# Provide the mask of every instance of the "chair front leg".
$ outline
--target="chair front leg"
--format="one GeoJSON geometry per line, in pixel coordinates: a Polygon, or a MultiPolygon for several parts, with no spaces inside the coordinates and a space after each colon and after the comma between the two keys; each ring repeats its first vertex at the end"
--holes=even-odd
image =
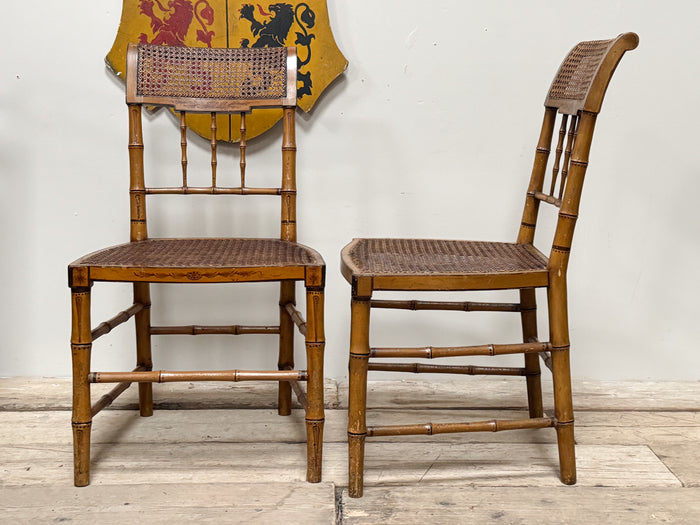
{"type": "Polygon", "coordinates": [[[349,480],[349,496],[357,499],[363,495],[364,451],[367,431],[366,420],[367,374],[370,348],[369,343],[370,298],[357,299],[353,297],[351,305],[351,331],[349,368],[348,440],[349,480]]]}
{"type": "Polygon", "coordinates": [[[322,454],[324,419],[324,352],[325,346],[324,323],[324,293],[322,289],[307,288],[306,294],[307,314],[307,331],[305,341],[306,346],[308,381],[307,386],[307,404],[306,417],[307,439],[307,482],[320,482],[322,475],[322,454]]]}
{"type": "Polygon", "coordinates": [[[91,409],[90,386],[88,380],[92,343],[90,307],[90,288],[73,288],[71,293],[72,315],[71,349],[72,353],[73,387],[72,420],[74,459],[74,486],[85,486],[89,484],[90,474],[90,439],[92,418],[91,409]]]}

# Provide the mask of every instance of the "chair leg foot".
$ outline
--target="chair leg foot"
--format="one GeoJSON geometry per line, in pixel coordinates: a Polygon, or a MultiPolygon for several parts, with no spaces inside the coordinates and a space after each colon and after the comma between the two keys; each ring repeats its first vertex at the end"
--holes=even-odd
{"type": "Polygon", "coordinates": [[[73,430],[74,452],[74,486],[80,487],[89,485],[90,477],[90,446],[91,422],[85,423],[72,423],[73,430]]]}
{"type": "Polygon", "coordinates": [[[138,387],[139,389],[139,404],[140,416],[145,417],[149,417],[153,415],[153,406],[152,383],[139,383],[138,387]]]}
{"type": "Polygon", "coordinates": [[[557,433],[560,468],[560,478],[563,484],[569,485],[573,485],[577,482],[576,475],[575,444],[574,441],[574,425],[572,421],[571,423],[558,425],[556,429],[557,433]]]}
{"type": "Polygon", "coordinates": [[[307,472],[306,481],[312,483],[317,483],[321,481],[322,477],[322,458],[323,436],[324,420],[312,420],[306,419],[307,441],[307,472]]]}
{"type": "Polygon", "coordinates": [[[349,483],[348,487],[350,497],[355,498],[361,498],[363,494],[364,456],[365,442],[366,435],[349,434],[348,433],[348,440],[349,476],[349,483]]]}
{"type": "Polygon", "coordinates": [[[280,382],[278,388],[278,415],[283,416],[287,416],[291,415],[292,398],[291,393],[291,387],[288,382],[280,382]]]}
{"type": "MultiPolygon", "coordinates": [[[[526,380],[528,401],[529,417],[534,418],[540,418],[544,416],[540,375],[529,375],[526,380]]],[[[535,359],[539,359],[538,355],[534,354],[535,359]]],[[[526,367],[530,365],[526,360],[526,367]]]]}

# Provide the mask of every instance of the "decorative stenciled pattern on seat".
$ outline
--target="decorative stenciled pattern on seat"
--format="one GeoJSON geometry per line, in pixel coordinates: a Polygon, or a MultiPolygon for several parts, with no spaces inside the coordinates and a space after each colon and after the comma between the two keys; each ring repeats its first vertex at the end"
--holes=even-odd
{"type": "Polygon", "coordinates": [[[138,49],[138,69],[137,94],[141,96],[152,96],[242,100],[283,98],[287,96],[287,52],[285,48],[236,49],[196,48],[173,46],[140,45],[138,49]]]}
{"type": "Polygon", "coordinates": [[[599,40],[593,41],[581,42],[573,48],[564,61],[550,89],[549,98],[564,100],[583,100],[586,96],[597,71],[609,48],[615,40],[599,40]]]}

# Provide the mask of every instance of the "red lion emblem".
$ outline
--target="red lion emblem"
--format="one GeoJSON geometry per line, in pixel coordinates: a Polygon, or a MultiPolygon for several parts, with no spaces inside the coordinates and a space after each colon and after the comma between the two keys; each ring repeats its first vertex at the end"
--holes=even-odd
{"type": "Polygon", "coordinates": [[[142,43],[148,43],[158,45],[185,46],[184,40],[190,28],[192,21],[196,19],[200,27],[197,31],[197,40],[211,47],[212,38],[215,32],[208,30],[214,21],[214,11],[207,0],[197,0],[195,4],[190,0],[169,0],[166,6],[158,0],[140,0],[140,13],[149,17],[151,21],[150,23],[154,36],[150,42],[146,33],[141,33],[139,40],[142,43]],[[154,5],[160,13],[154,13],[154,5]]]}

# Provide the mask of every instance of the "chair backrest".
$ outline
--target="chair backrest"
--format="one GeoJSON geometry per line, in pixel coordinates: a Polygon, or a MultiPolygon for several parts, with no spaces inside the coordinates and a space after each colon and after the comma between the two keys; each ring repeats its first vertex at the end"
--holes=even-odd
{"type": "Polygon", "coordinates": [[[544,119],[538,143],[518,239],[518,243],[533,244],[540,202],[560,208],[550,256],[550,269],[560,269],[565,272],[579,210],[580,199],[597,115],[600,111],[604,96],[611,77],[624,53],[637,47],[639,37],[633,33],[625,33],[614,39],[581,42],[571,50],[559,68],[546,98],[544,119]],[[555,152],[550,178],[545,191],[545,180],[555,131],[558,127],[555,152]]]}
{"type": "Polygon", "coordinates": [[[148,238],[145,196],[154,194],[276,195],[281,197],[281,236],[283,240],[296,241],[296,166],[295,117],[297,94],[297,60],[295,48],[220,49],[130,44],[127,53],[126,101],[129,108],[129,136],[131,215],[131,241],[139,241],[148,238]],[[141,114],[143,106],[168,106],[179,112],[182,183],[176,187],[146,187],[144,172],[144,149],[141,114]],[[282,182],[279,188],[255,188],[246,186],[246,114],[256,108],[283,107],[282,170],[282,182]],[[187,135],[189,114],[210,114],[211,174],[211,185],[202,187],[188,185],[188,142],[187,135]],[[226,123],[230,114],[240,114],[241,121],[240,156],[240,186],[227,187],[217,184],[217,133],[222,117],[226,123]]]}

